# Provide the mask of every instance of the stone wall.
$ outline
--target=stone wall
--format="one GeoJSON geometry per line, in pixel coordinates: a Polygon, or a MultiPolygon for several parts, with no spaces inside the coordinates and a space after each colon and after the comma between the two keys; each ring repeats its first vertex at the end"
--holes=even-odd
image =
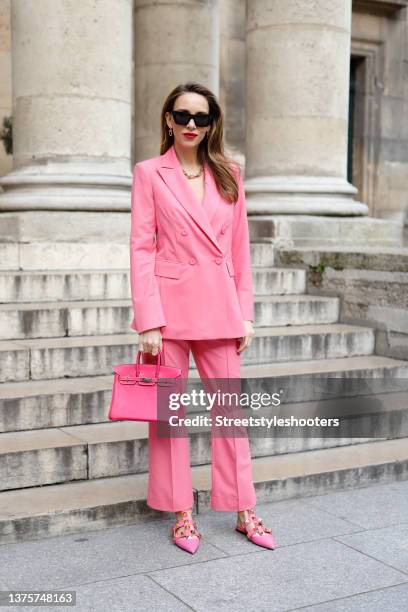
{"type": "Polygon", "coordinates": [[[356,113],[355,117],[354,164],[353,183],[359,190],[359,198],[369,205],[369,214],[378,217],[399,220],[408,206],[408,8],[402,8],[394,12],[387,10],[387,3],[381,2],[360,3],[355,1],[352,20],[352,55],[361,59],[357,69],[356,113]],[[374,4],[378,4],[377,12],[374,12],[374,4]]]}
{"type": "Polygon", "coordinates": [[[360,247],[356,251],[351,248],[345,250],[332,248],[328,249],[282,249],[276,252],[275,264],[279,265],[306,269],[306,292],[311,295],[336,296],[340,298],[339,322],[354,325],[371,327],[375,329],[375,354],[403,360],[408,360],[408,254],[406,249],[374,250],[370,248],[365,249],[360,247]]]}
{"type": "MultiPolygon", "coordinates": [[[[3,117],[11,114],[12,97],[11,84],[11,55],[10,0],[0,0],[0,123],[1,129],[3,121],[3,117]]],[[[11,171],[12,167],[12,156],[6,155],[2,142],[0,145],[0,176],[4,175],[11,171]]],[[[0,186],[0,191],[3,189],[0,186]]]]}

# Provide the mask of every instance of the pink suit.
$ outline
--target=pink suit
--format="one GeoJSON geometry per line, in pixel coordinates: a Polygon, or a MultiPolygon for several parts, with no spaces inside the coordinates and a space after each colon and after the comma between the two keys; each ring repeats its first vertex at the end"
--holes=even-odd
{"type": "MultiPolygon", "coordinates": [[[[166,364],[182,368],[182,377],[188,379],[189,353],[191,349],[201,378],[240,378],[240,356],[237,352],[238,339],[245,334],[244,320],[254,320],[253,293],[249,236],[243,180],[236,168],[240,197],[235,205],[224,200],[219,192],[210,168],[205,163],[205,190],[203,204],[199,202],[181,169],[173,144],[164,154],[138,163],[134,167],[131,203],[130,266],[133,311],[134,315],[130,327],[140,333],[151,328],[161,327],[166,364]]],[[[188,437],[158,438],[156,423],[149,423],[149,475],[147,505],[160,510],[175,511],[193,507],[193,499],[188,437]]],[[[212,459],[211,474],[212,478],[211,507],[217,510],[242,510],[255,506],[255,491],[252,478],[250,446],[247,437],[219,437],[212,435],[211,442],[212,459]]],[[[144,355],[144,361],[157,360],[150,355],[144,355]]]]}

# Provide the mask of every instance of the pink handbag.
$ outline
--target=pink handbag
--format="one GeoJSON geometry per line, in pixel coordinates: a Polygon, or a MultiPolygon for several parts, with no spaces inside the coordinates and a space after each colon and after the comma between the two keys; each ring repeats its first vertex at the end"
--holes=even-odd
{"type": "Polygon", "coordinates": [[[138,350],[136,363],[117,365],[113,366],[114,378],[110,406],[108,416],[109,420],[156,421],[167,421],[170,413],[169,408],[169,393],[181,393],[181,369],[164,365],[164,349],[157,354],[157,360],[156,364],[140,363],[142,352],[138,350]]]}

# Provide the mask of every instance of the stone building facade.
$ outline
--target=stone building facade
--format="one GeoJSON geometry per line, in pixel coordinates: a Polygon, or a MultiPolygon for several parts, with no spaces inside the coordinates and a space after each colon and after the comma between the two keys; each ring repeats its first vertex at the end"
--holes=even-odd
{"type": "MultiPolygon", "coordinates": [[[[218,94],[226,116],[226,138],[229,150],[245,167],[246,206],[249,216],[256,334],[242,356],[242,378],[252,378],[248,392],[286,390],[284,401],[302,408],[322,400],[353,396],[344,438],[290,434],[252,437],[253,476],[259,502],[314,495],[345,488],[408,479],[406,380],[408,376],[408,248],[401,246],[407,201],[408,121],[407,0],[237,0],[0,0],[0,113],[13,115],[13,158],[0,154],[0,287],[0,544],[131,523],[153,516],[147,505],[148,437],[147,423],[108,422],[113,365],[134,363],[138,338],[130,326],[133,314],[129,266],[130,190],[134,162],[159,154],[159,120],[163,99],[176,84],[194,79],[210,86],[218,94]],[[361,381],[361,387],[351,391],[350,380],[361,381]],[[364,401],[373,390],[374,402],[364,401]]],[[[200,431],[192,439],[191,456],[195,511],[209,509],[211,477],[209,431],[200,431]]],[[[190,361],[192,379],[199,378],[196,366],[190,361]]]]}
{"type": "Polygon", "coordinates": [[[192,79],[206,83],[218,94],[226,116],[226,140],[232,153],[244,164],[249,215],[290,215],[367,216],[402,221],[408,208],[408,4],[407,0],[168,0],[158,3],[153,0],[81,0],[79,10],[77,0],[0,0],[0,118],[13,113],[14,159],[0,151],[1,186],[0,211],[34,210],[38,209],[128,211],[132,163],[158,154],[160,106],[174,84],[192,79]]]}

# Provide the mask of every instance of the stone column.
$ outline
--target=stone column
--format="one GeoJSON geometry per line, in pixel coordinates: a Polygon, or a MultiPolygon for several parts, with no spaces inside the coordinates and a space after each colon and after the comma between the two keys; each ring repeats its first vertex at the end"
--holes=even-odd
{"type": "Polygon", "coordinates": [[[11,18],[12,32],[13,138],[14,170],[0,181],[5,190],[0,196],[0,210],[56,209],[61,210],[129,210],[131,178],[130,154],[132,26],[132,0],[13,0],[11,18]]]}
{"type": "Polygon", "coordinates": [[[225,140],[227,153],[244,165],[245,161],[245,115],[244,111],[245,101],[245,12],[246,0],[223,0],[220,4],[220,89],[219,100],[225,114],[225,140]]]}
{"type": "Polygon", "coordinates": [[[135,54],[135,161],[139,161],[159,154],[160,136],[160,117],[162,106],[166,97],[174,87],[187,81],[197,81],[212,89],[218,96],[219,80],[219,27],[218,0],[163,0],[158,3],[135,0],[135,54]]]}
{"type": "MultiPolygon", "coordinates": [[[[11,51],[10,28],[10,0],[0,0],[0,132],[3,126],[3,118],[11,115],[12,94],[11,91],[11,51]]],[[[7,155],[2,141],[0,141],[0,176],[1,176],[12,170],[12,159],[11,155],[7,155]]],[[[0,186],[0,192],[2,191],[0,186]]]]}
{"type": "Polygon", "coordinates": [[[351,11],[351,0],[247,0],[246,31],[247,51],[246,70],[246,186],[248,212],[254,214],[294,213],[301,214],[365,215],[369,211],[367,206],[353,199],[357,191],[347,180],[347,152],[351,11]]]}

